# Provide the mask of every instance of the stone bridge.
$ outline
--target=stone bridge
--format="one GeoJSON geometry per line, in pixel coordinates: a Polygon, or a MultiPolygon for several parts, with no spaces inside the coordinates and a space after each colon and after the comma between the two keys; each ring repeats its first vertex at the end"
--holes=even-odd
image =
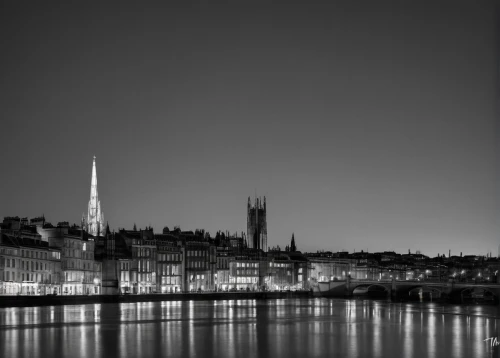
{"type": "Polygon", "coordinates": [[[317,295],[328,297],[352,297],[356,289],[368,292],[378,291],[379,292],[384,292],[394,300],[408,299],[411,293],[417,294],[426,295],[432,299],[437,298],[443,298],[448,299],[454,302],[462,302],[464,297],[476,295],[482,293],[490,293],[498,303],[500,300],[500,283],[466,283],[450,281],[448,282],[424,281],[410,281],[386,280],[382,281],[350,279],[349,277],[345,280],[341,281],[319,282],[318,287],[314,290],[317,295]]]}

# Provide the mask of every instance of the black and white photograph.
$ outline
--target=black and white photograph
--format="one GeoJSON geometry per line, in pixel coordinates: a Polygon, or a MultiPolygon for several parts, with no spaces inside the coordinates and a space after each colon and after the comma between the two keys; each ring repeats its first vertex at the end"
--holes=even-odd
{"type": "Polygon", "coordinates": [[[496,0],[251,0],[85,1],[0,0],[0,358],[32,357],[107,358],[113,357],[290,358],[316,357],[335,358],[500,358],[500,2],[496,0]]]}

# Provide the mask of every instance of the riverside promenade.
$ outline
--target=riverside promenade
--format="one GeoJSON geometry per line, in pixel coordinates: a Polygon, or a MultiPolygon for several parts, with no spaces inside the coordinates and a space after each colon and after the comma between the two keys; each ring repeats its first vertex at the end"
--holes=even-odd
{"type": "Polygon", "coordinates": [[[256,299],[263,300],[293,298],[305,298],[310,297],[311,293],[307,291],[285,292],[218,292],[196,293],[160,294],[136,295],[92,295],[84,296],[80,295],[68,296],[0,296],[0,307],[21,307],[44,306],[67,305],[92,304],[113,303],[140,302],[171,301],[181,301],[222,300],[251,300],[256,299]]]}

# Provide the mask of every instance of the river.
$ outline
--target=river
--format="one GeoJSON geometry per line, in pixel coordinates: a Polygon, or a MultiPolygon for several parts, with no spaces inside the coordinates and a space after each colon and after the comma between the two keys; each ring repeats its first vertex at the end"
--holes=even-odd
{"type": "Polygon", "coordinates": [[[184,357],[384,357],[500,357],[499,346],[492,346],[490,338],[496,337],[500,342],[500,308],[493,306],[471,306],[428,303],[393,303],[386,301],[329,299],[306,299],[209,301],[184,301],[11,308],[0,308],[0,357],[184,357]]]}

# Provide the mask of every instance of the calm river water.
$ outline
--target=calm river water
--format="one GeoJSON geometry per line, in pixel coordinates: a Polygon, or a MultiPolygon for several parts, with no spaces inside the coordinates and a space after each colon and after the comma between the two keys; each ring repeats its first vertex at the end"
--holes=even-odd
{"type": "Polygon", "coordinates": [[[308,299],[172,302],[81,305],[0,309],[0,357],[183,357],[398,357],[500,357],[499,346],[492,347],[487,338],[497,337],[500,342],[500,311],[498,307],[486,306],[460,306],[425,303],[392,303],[385,301],[326,299],[308,299]]]}

